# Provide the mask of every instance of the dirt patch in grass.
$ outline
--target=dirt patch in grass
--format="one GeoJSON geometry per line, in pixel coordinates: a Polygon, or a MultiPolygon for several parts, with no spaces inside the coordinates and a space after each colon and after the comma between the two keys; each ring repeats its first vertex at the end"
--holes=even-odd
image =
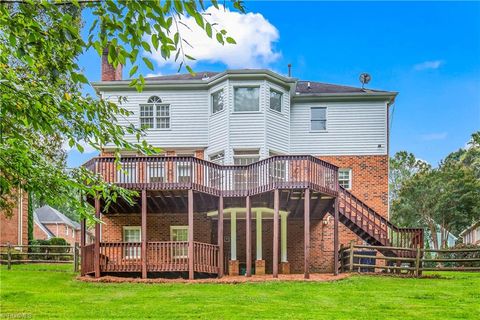
{"type": "Polygon", "coordinates": [[[110,283],[223,283],[230,284],[254,282],[267,282],[290,281],[315,282],[324,282],[341,280],[350,276],[350,274],[344,273],[336,276],[332,274],[311,274],[309,279],[304,279],[303,275],[299,274],[281,275],[277,278],[273,278],[272,275],[256,276],[249,277],[243,276],[225,276],[221,278],[213,278],[189,280],[181,278],[171,279],[159,278],[151,279],[133,278],[109,276],[104,276],[99,278],[95,278],[91,276],[81,276],[77,277],[77,280],[89,282],[110,283]]]}

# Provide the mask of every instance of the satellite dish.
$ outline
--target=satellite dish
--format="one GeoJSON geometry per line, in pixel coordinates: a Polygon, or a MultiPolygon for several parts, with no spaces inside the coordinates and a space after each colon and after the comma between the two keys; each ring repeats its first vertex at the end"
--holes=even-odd
{"type": "Polygon", "coordinates": [[[362,84],[362,89],[364,88],[365,84],[368,84],[371,80],[371,76],[367,73],[364,73],[360,74],[360,75],[359,79],[362,84]]]}

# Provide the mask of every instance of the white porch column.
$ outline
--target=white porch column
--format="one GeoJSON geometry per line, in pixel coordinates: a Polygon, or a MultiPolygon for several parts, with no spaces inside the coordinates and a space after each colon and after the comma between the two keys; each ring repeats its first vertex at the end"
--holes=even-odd
{"type": "Polygon", "coordinates": [[[287,213],[282,211],[281,216],[281,262],[287,262],[287,213]]]}
{"type": "Polygon", "coordinates": [[[237,229],[236,212],[232,210],[231,215],[231,225],[230,223],[231,229],[230,235],[231,237],[230,241],[231,249],[231,259],[229,260],[237,260],[237,229]]]}
{"type": "Polygon", "coordinates": [[[262,260],[262,212],[257,210],[256,215],[256,260],[262,260]]]}

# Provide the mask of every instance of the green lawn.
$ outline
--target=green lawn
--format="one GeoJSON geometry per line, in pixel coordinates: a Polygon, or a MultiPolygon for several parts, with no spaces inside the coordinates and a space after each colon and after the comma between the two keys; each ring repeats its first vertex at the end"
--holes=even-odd
{"type": "Polygon", "coordinates": [[[406,279],[389,277],[355,276],[340,281],[327,283],[281,282],[234,284],[114,284],[86,283],[77,281],[69,266],[54,266],[55,271],[43,266],[13,266],[13,270],[7,271],[3,265],[0,273],[1,287],[0,318],[14,317],[13,314],[22,314],[26,317],[39,318],[88,318],[92,319],[107,318],[126,318],[130,319],[149,318],[181,319],[185,318],[216,319],[245,318],[352,319],[448,319],[480,319],[480,273],[442,273],[442,279],[406,279]]]}

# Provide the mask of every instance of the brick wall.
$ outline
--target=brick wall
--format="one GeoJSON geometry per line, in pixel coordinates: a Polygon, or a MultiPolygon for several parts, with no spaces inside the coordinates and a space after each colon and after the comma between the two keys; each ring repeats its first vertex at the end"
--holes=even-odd
{"type": "Polygon", "coordinates": [[[74,242],[80,242],[80,233],[78,230],[74,230],[69,226],[64,225],[66,224],[43,224],[56,236],[54,237],[62,238],[66,240],[68,244],[73,245],[76,243],[74,242]],[[67,233],[67,228],[68,227],[68,231],[67,233]]]}
{"type": "Polygon", "coordinates": [[[388,155],[371,156],[320,156],[319,158],[341,168],[350,168],[352,171],[352,189],[350,190],[354,195],[381,214],[388,218],[388,155]]]}
{"type": "MultiPolygon", "coordinates": [[[[170,241],[170,226],[188,226],[188,217],[186,213],[184,214],[147,214],[147,241],[170,241]]],[[[123,226],[141,226],[141,216],[139,212],[138,214],[126,214],[104,215],[102,219],[105,223],[102,227],[102,234],[101,241],[106,242],[119,242],[123,241],[123,226]]],[[[206,214],[194,213],[194,241],[208,243],[212,243],[212,223],[211,218],[207,217],[206,214]]]]}
{"type": "Polygon", "coordinates": [[[0,211],[0,244],[6,244],[8,243],[18,245],[22,244],[27,246],[28,242],[28,196],[26,192],[21,192],[21,202],[19,192],[17,195],[15,205],[9,212],[3,211],[5,210],[0,211]],[[21,234],[19,238],[19,224],[21,224],[21,234]],[[21,217],[21,220],[18,218],[21,217]]]}

